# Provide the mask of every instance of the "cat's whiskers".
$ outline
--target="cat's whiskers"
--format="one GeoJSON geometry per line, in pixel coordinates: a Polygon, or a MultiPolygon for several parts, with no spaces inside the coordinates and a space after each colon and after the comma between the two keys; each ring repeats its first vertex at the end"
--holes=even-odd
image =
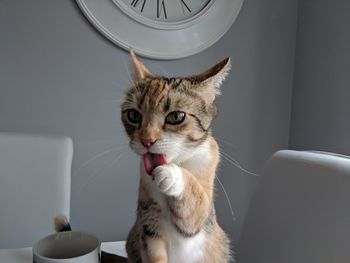
{"type": "Polygon", "coordinates": [[[72,174],[72,177],[74,177],[78,175],[80,171],[92,162],[112,152],[114,152],[126,146],[128,144],[126,143],[122,144],[120,144],[104,151],[99,153],[95,155],[91,158],[78,167],[72,174]]]}
{"type": "Polygon", "coordinates": [[[215,139],[216,141],[224,143],[229,146],[235,148],[236,146],[232,143],[228,141],[223,139],[216,136],[215,135],[215,139]]]}
{"type": "Polygon", "coordinates": [[[228,161],[235,166],[240,169],[240,165],[241,166],[237,160],[230,156],[221,149],[220,148],[220,153],[219,153],[221,157],[222,157],[226,160],[228,161]]]}
{"type": "Polygon", "coordinates": [[[95,178],[97,176],[103,174],[102,172],[111,168],[118,162],[123,155],[123,153],[119,153],[118,151],[118,156],[117,154],[116,158],[111,161],[106,165],[105,165],[96,171],[94,172],[86,178],[84,183],[81,185],[77,191],[77,195],[79,195],[84,188],[89,184],[91,180],[95,178]]]}
{"type": "Polygon", "coordinates": [[[219,176],[216,176],[215,178],[218,182],[222,189],[225,196],[230,209],[233,221],[236,222],[237,220],[236,216],[234,211],[229,197],[224,186],[223,185],[220,179],[219,180],[219,176]]]}
{"type": "MultiPolygon", "coordinates": [[[[227,161],[232,164],[239,169],[244,172],[251,175],[258,176],[258,174],[251,172],[246,169],[235,159],[232,156],[225,152],[220,148],[220,155],[227,161]]],[[[215,135],[215,139],[220,142],[222,142],[229,146],[234,147],[236,147],[232,143],[223,139],[219,138],[216,136],[215,135]]]]}
{"type": "Polygon", "coordinates": [[[258,176],[260,175],[249,171],[243,167],[242,166],[241,164],[230,155],[229,154],[224,152],[225,151],[220,150],[220,156],[221,156],[230,163],[236,167],[240,170],[247,174],[249,174],[254,176],[258,176]]]}

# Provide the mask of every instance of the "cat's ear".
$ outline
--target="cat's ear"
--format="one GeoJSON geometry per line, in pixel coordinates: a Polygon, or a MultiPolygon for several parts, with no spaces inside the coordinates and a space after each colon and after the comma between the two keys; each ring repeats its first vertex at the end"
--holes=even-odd
{"type": "Polygon", "coordinates": [[[222,83],[228,74],[231,68],[231,61],[229,57],[223,60],[208,70],[204,72],[192,77],[196,82],[199,82],[199,86],[196,90],[201,93],[207,102],[212,103],[217,95],[220,95],[220,87],[222,83]]]}
{"type": "Polygon", "coordinates": [[[133,65],[134,76],[134,80],[141,80],[152,76],[152,74],[147,68],[141,61],[137,55],[135,53],[133,49],[131,49],[130,54],[132,59],[133,65]]]}

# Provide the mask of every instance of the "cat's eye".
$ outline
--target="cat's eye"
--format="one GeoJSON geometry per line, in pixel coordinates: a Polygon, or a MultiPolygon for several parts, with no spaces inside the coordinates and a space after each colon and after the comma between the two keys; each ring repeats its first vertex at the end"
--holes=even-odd
{"type": "Polygon", "coordinates": [[[141,123],[142,119],[142,117],[141,112],[140,114],[137,110],[131,109],[127,111],[127,116],[129,121],[132,123],[136,124],[141,123]]]}
{"type": "Polygon", "coordinates": [[[186,115],[185,112],[179,111],[175,111],[168,114],[165,120],[165,123],[174,125],[182,123],[185,119],[186,115]]]}

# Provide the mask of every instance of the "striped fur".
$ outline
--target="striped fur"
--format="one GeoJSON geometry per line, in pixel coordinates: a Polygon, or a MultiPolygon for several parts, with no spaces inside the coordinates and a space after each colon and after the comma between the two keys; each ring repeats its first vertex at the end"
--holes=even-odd
{"type": "Polygon", "coordinates": [[[70,224],[68,220],[65,216],[61,215],[56,215],[58,216],[54,217],[54,228],[56,232],[63,232],[70,231],[72,230],[70,224]]]}
{"type": "Polygon", "coordinates": [[[215,96],[221,93],[219,89],[230,68],[230,60],[226,59],[219,63],[209,70],[201,74],[183,78],[168,78],[153,75],[132,51],[135,79],[134,83],[128,90],[121,108],[123,122],[126,132],[130,139],[130,147],[141,156],[149,152],[166,156],[167,163],[154,168],[151,176],[147,175],[141,160],[137,215],[135,223],[129,234],[126,247],[130,263],[226,263],[231,261],[230,244],[229,239],[217,223],[213,199],[214,181],[219,160],[219,151],[217,143],[211,135],[211,124],[217,113],[214,103],[215,96]],[[186,117],[175,123],[167,121],[171,112],[179,112],[186,117]],[[151,138],[154,142],[151,147],[145,147],[141,142],[144,138],[151,138]]]}

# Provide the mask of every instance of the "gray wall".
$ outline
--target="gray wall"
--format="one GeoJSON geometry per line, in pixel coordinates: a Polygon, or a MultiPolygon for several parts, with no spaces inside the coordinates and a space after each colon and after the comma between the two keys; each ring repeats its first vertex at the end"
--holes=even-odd
{"type": "MultiPolygon", "coordinates": [[[[75,149],[73,166],[71,219],[73,227],[91,231],[104,240],[119,240],[125,238],[134,219],[134,211],[136,207],[137,173],[137,157],[128,149],[123,129],[119,120],[119,105],[123,92],[130,83],[128,71],[128,54],[101,37],[89,24],[72,0],[31,0],[27,1],[13,0],[0,0],[0,131],[61,134],[72,136],[75,149]]],[[[239,161],[248,170],[258,173],[266,159],[276,150],[287,147],[288,143],[291,96],[293,81],[295,34],[296,29],[297,5],[295,0],[245,0],[241,13],[229,32],[216,44],[200,54],[178,61],[144,61],[150,68],[161,74],[165,71],[172,75],[184,75],[202,71],[226,56],[231,56],[233,64],[232,72],[223,86],[223,95],[217,101],[221,113],[214,123],[214,133],[220,140],[223,151],[239,161]]],[[[250,198],[258,177],[243,173],[224,159],[219,170],[219,176],[226,189],[237,218],[234,222],[221,187],[217,188],[217,206],[219,221],[235,242],[238,240],[242,224],[250,198]]]]}
{"type": "Polygon", "coordinates": [[[293,96],[293,105],[290,138],[290,147],[294,149],[309,149],[335,152],[350,155],[350,123],[349,119],[350,113],[350,0],[304,0],[299,2],[297,40],[295,71],[295,82],[293,96]]]}

